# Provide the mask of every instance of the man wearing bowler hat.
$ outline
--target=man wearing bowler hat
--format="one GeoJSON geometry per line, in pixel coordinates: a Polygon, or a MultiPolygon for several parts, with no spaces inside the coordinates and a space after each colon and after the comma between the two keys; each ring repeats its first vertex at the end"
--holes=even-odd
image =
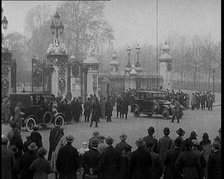
{"type": "Polygon", "coordinates": [[[179,139],[183,142],[181,142],[181,147],[180,147],[182,152],[183,150],[184,152],[185,145],[185,141],[183,137],[185,133],[185,131],[181,128],[179,128],[176,132],[178,136],[174,141],[173,145],[172,146],[173,149],[174,147],[175,140],[179,139]]]}
{"type": "Polygon", "coordinates": [[[145,141],[146,145],[150,145],[153,144],[152,149],[153,152],[157,153],[157,139],[155,139],[154,135],[153,137],[154,131],[155,133],[154,127],[149,127],[148,132],[148,136],[144,137],[143,140],[145,141]]]}
{"type": "Polygon", "coordinates": [[[165,158],[168,151],[169,150],[170,150],[172,143],[172,141],[169,136],[170,132],[170,129],[167,127],[165,127],[163,131],[164,133],[164,137],[160,138],[158,142],[157,149],[158,152],[160,156],[162,164],[164,163],[165,158]]]}
{"type": "Polygon", "coordinates": [[[122,133],[120,137],[121,141],[121,142],[116,145],[115,148],[116,149],[122,154],[124,151],[125,146],[130,146],[130,145],[126,143],[127,135],[123,133],[122,133]]]}
{"type": "Polygon", "coordinates": [[[77,149],[72,146],[73,140],[74,142],[74,137],[71,135],[69,135],[65,137],[67,144],[61,148],[59,150],[56,163],[57,169],[59,173],[59,178],[62,179],[72,178],[75,179],[77,178],[76,173],[77,170],[80,166],[79,158],[77,149]]]}
{"type": "Polygon", "coordinates": [[[108,146],[105,150],[102,156],[102,178],[105,179],[118,179],[119,177],[119,172],[121,159],[121,155],[112,145],[114,141],[114,139],[110,136],[106,138],[106,143],[108,146]]]}

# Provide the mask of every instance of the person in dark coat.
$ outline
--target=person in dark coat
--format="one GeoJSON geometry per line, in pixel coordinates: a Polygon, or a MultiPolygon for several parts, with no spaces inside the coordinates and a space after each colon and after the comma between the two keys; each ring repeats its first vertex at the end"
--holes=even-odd
{"type": "Polygon", "coordinates": [[[84,104],[84,112],[85,122],[89,122],[89,118],[91,113],[91,109],[90,98],[88,98],[86,102],[84,104]]]}
{"type": "Polygon", "coordinates": [[[163,165],[165,158],[168,151],[169,150],[171,149],[172,141],[169,136],[170,132],[170,131],[168,127],[165,127],[163,131],[164,133],[164,137],[160,138],[158,142],[157,149],[158,153],[160,156],[160,158],[163,165]]]}
{"type": "Polygon", "coordinates": [[[10,146],[11,146],[15,145],[18,149],[18,153],[19,157],[18,155],[19,158],[22,154],[23,148],[23,143],[22,138],[20,134],[20,130],[17,128],[16,128],[12,131],[14,131],[14,134],[10,141],[10,146]]]}
{"type": "Polygon", "coordinates": [[[36,144],[37,143],[32,143],[27,147],[27,151],[21,156],[21,158],[19,166],[20,175],[20,179],[28,179],[28,178],[32,179],[34,174],[33,172],[29,170],[29,167],[33,161],[37,158],[37,156],[36,152],[38,148],[36,144]]]}
{"type": "Polygon", "coordinates": [[[62,127],[61,129],[59,124],[58,126],[57,123],[53,129],[51,129],[49,139],[49,144],[50,146],[48,156],[48,161],[50,161],[51,160],[52,152],[54,152],[56,147],[58,144],[58,143],[63,136],[64,136],[64,131],[62,127]]]}
{"type": "Polygon", "coordinates": [[[28,147],[32,142],[30,138],[30,136],[26,136],[26,140],[23,144],[23,152],[24,154],[27,150],[28,152],[28,147]]]}
{"type": "Polygon", "coordinates": [[[121,156],[121,163],[119,173],[119,179],[129,179],[129,168],[131,156],[131,152],[132,146],[128,145],[126,145],[125,147],[124,145],[124,150],[121,156]]]}
{"type": "Polygon", "coordinates": [[[105,105],[106,115],[107,122],[111,122],[112,113],[113,109],[113,106],[112,101],[110,97],[108,97],[108,98],[105,105]]]}
{"type": "Polygon", "coordinates": [[[165,168],[164,175],[164,179],[181,179],[181,173],[175,168],[175,164],[176,160],[181,152],[181,148],[182,142],[181,138],[177,138],[174,142],[174,148],[168,151],[166,157],[164,161],[164,165],[166,166],[165,168]]]}
{"type": "Polygon", "coordinates": [[[157,152],[157,138],[156,140],[153,136],[154,132],[155,132],[154,127],[149,127],[148,132],[148,136],[144,137],[143,140],[145,141],[146,147],[148,144],[149,146],[151,142],[153,144],[152,148],[152,152],[153,150],[156,154],[157,152]]]}
{"type": "Polygon", "coordinates": [[[148,146],[146,146],[147,151],[149,152],[152,158],[152,166],[150,171],[151,173],[150,172],[151,178],[149,179],[160,179],[160,178],[162,175],[163,171],[163,167],[160,157],[160,155],[152,151],[152,146],[153,146],[151,142],[148,146]]]}
{"type": "Polygon", "coordinates": [[[82,105],[82,100],[80,96],[78,99],[78,120],[79,122],[80,118],[82,115],[83,110],[82,105]]]}
{"type": "Polygon", "coordinates": [[[174,148],[175,147],[174,143],[175,144],[175,140],[180,139],[182,141],[181,143],[181,147],[180,147],[182,152],[183,151],[185,150],[185,141],[183,137],[184,137],[185,131],[181,128],[179,128],[176,132],[178,136],[174,141],[174,142],[173,144],[172,142],[172,147],[170,148],[174,148]]]}
{"type": "Polygon", "coordinates": [[[72,135],[68,135],[67,137],[66,135],[66,140],[67,144],[61,148],[59,150],[56,162],[57,171],[59,172],[59,179],[66,179],[71,178],[75,179],[77,178],[76,173],[77,170],[80,166],[80,162],[77,149],[72,146],[72,142],[74,141],[74,137],[72,135]]]}
{"type": "Polygon", "coordinates": [[[84,165],[83,163],[84,169],[84,176],[87,175],[97,175],[98,178],[100,174],[100,163],[101,155],[99,151],[97,150],[98,144],[98,140],[93,140],[91,141],[92,145],[92,148],[88,151],[84,153],[84,165]]]}
{"type": "Polygon", "coordinates": [[[177,123],[179,123],[180,115],[181,110],[180,112],[181,108],[180,110],[181,107],[179,102],[176,97],[174,101],[173,116],[171,122],[174,122],[174,119],[177,118],[177,123]]]}
{"type": "Polygon", "coordinates": [[[117,117],[117,118],[120,117],[121,119],[122,116],[122,112],[121,114],[122,110],[121,108],[122,108],[121,104],[122,106],[122,100],[120,94],[117,99],[116,105],[117,117]]]}
{"type": "Polygon", "coordinates": [[[121,161],[121,155],[112,145],[114,141],[114,139],[109,136],[109,137],[106,138],[106,142],[108,146],[105,150],[103,154],[102,155],[102,162],[101,166],[102,176],[101,178],[106,179],[118,179],[119,177],[119,172],[121,161]]]}
{"type": "Polygon", "coordinates": [[[92,127],[93,121],[95,121],[95,127],[98,127],[98,123],[101,115],[101,110],[99,102],[97,96],[94,101],[94,103],[92,109],[93,109],[91,119],[90,127],[92,127]]]}
{"type": "Polygon", "coordinates": [[[191,132],[189,139],[192,140],[194,139],[197,140],[197,135],[195,130],[191,132]]]}
{"type": "Polygon", "coordinates": [[[48,179],[48,175],[51,171],[51,167],[49,161],[48,161],[43,157],[47,154],[47,150],[45,148],[41,147],[40,147],[37,152],[37,154],[38,158],[34,160],[31,164],[29,168],[29,170],[34,172],[34,174],[33,179],[48,179]]]}
{"type": "Polygon", "coordinates": [[[130,145],[126,143],[127,135],[123,133],[122,133],[120,137],[121,141],[121,142],[116,145],[115,148],[116,149],[120,152],[121,155],[124,151],[125,146],[130,146],[130,145]]]}
{"type": "Polygon", "coordinates": [[[12,179],[12,174],[13,170],[15,167],[15,160],[13,151],[11,151],[11,150],[7,148],[8,140],[6,137],[2,136],[1,139],[1,178],[4,179],[12,179]]]}
{"type": "Polygon", "coordinates": [[[13,150],[15,161],[15,166],[12,172],[12,179],[19,179],[19,165],[21,157],[21,153],[20,155],[19,150],[15,145],[11,145],[10,147],[9,145],[9,148],[12,152],[13,150]]]}
{"type": "Polygon", "coordinates": [[[152,158],[149,152],[147,151],[145,147],[145,143],[143,139],[139,138],[136,142],[136,144],[138,148],[131,154],[130,167],[129,172],[130,170],[130,179],[146,179],[151,178],[150,173],[150,169],[152,166],[152,158]]]}
{"type": "Polygon", "coordinates": [[[128,100],[126,96],[123,96],[121,105],[122,113],[121,111],[122,115],[122,120],[124,117],[125,115],[125,119],[127,119],[128,109],[128,100]]]}
{"type": "Polygon", "coordinates": [[[183,179],[199,179],[200,177],[201,163],[199,158],[197,154],[193,151],[192,150],[192,142],[190,139],[186,139],[185,144],[185,151],[179,154],[179,155],[175,163],[175,166],[178,171],[182,173],[183,179]]]}
{"type": "Polygon", "coordinates": [[[31,132],[30,138],[32,142],[35,142],[37,144],[38,148],[42,147],[42,137],[40,133],[38,131],[38,127],[36,124],[33,129],[33,132],[31,132]]]}
{"type": "Polygon", "coordinates": [[[221,145],[218,141],[214,141],[213,146],[212,144],[213,149],[209,156],[208,163],[208,179],[221,179],[221,145]]]}

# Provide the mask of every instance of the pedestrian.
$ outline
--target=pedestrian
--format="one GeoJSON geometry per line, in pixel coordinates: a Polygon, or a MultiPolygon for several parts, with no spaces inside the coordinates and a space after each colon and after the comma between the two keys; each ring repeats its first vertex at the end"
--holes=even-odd
{"type": "Polygon", "coordinates": [[[135,143],[137,146],[138,147],[137,150],[133,151],[132,155],[131,153],[130,168],[130,178],[133,179],[146,179],[151,178],[150,173],[150,169],[152,166],[152,158],[150,154],[145,148],[145,143],[143,139],[141,138],[139,138],[135,143]]]}
{"type": "Polygon", "coordinates": [[[58,144],[58,143],[60,140],[64,135],[64,129],[59,127],[61,126],[56,123],[54,128],[52,130],[51,128],[49,139],[49,148],[48,157],[48,161],[51,161],[51,157],[53,152],[54,152],[56,147],[58,144]]]}
{"type": "Polygon", "coordinates": [[[37,150],[37,154],[38,158],[33,161],[30,166],[29,169],[34,172],[34,174],[33,179],[48,179],[48,175],[51,171],[51,167],[49,162],[46,160],[44,156],[47,154],[47,150],[45,148],[41,147],[37,150]]]}
{"type": "Polygon", "coordinates": [[[102,169],[101,167],[102,173],[102,178],[105,179],[118,179],[119,177],[119,172],[121,159],[121,155],[112,145],[114,141],[115,140],[111,137],[109,135],[106,139],[106,143],[108,146],[105,150],[103,154],[102,155],[102,165],[101,163],[102,169]]]}
{"type": "Polygon", "coordinates": [[[104,97],[103,96],[100,102],[101,109],[102,119],[105,119],[105,108],[106,98],[104,97]]]}
{"type": "Polygon", "coordinates": [[[20,130],[18,128],[14,128],[13,131],[14,135],[13,136],[9,142],[9,146],[11,146],[15,145],[17,147],[18,151],[19,158],[20,157],[21,157],[23,149],[23,143],[22,138],[20,134],[20,130]]]}
{"type": "Polygon", "coordinates": [[[160,155],[152,151],[152,146],[153,146],[151,142],[149,145],[146,145],[146,148],[149,153],[150,153],[152,160],[152,166],[150,170],[151,179],[160,179],[161,175],[162,177],[163,170],[163,166],[161,160],[160,155]]]}
{"type": "Polygon", "coordinates": [[[21,111],[20,106],[21,105],[17,104],[14,109],[14,114],[11,118],[10,121],[11,125],[15,124],[18,129],[21,130],[22,124],[22,119],[21,119],[24,113],[22,112],[21,111]]]}
{"type": "Polygon", "coordinates": [[[154,127],[149,127],[148,132],[148,136],[144,137],[143,139],[146,145],[146,146],[150,145],[151,142],[153,144],[152,148],[152,152],[153,150],[156,154],[157,152],[157,143],[158,143],[156,138],[153,136],[154,132],[155,132],[154,127]]]}
{"type": "Polygon", "coordinates": [[[174,119],[177,118],[177,123],[179,123],[181,109],[179,108],[181,108],[180,104],[177,99],[176,97],[174,100],[174,103],[173,114],[172,121],[170,122],[174,122],[174,119]]]}
{"type": "Polygon", "coordinates": [[[105,150],[107,147],[107,145],[103,142],[105,141],[105,137],[104,136],[100,136],[99,138],[98,151],[102,154],[105,150]]]}
{"type": "Polygon", "coordinates": [[[185,142],[185,151],[179,154],[179,155],[175,163],[175,166],[179,173],[180,171],[183,178],[184,179],[199,179],[199,172],[201,169],[201,164],[200,159],[199,159],[197,154],[195,154],[192,150],[192,142],[188,137],[185,142]]]}
{"type": "Polygon", "coordinates": [[[95,127],[98,127],[98,123],[100,118],[101,112],[101,110],[99,102],[97,97],[96,97],[93,104],[92,109],[93,109],[91,119],[90,126],[91,128],[94,120],[95,122],[95,127]]]}
{"type": "Polygon", "coordinates": [[[113,109],[113,106],[112,101],[110,97],[108,97],[108,98],[105,105],[106,115],[107,122],[111,122],[112,113],[113,109]]]}
{"type": "Polygon", "coordinates": [[[214,141],[212,146],[213,148],[213,149],[209,156],[208,163],[208,179],[221,179],[221,145],[218,141],[214,141]]]}
{"type": "Polygon", "coordinates": [[[130,171],[129,170],[131,155],[131,151],[132,147],[133,146],[128,145],[124,146],[124,150],[121,156],[121,163],[119,173],[119,179],[127,179],[131,178],[129,176],[130,171]]]}
{"type": "Polygon", "coordinates": [[[127,135],[123,133],[122,133],[120,137],[121,141],[121,142],[116,145],[115,148],[116,149],[120,152],[121,155],[124,151],[125,146],[130,146],[130,145],[126,143],[127,135]]]}
{"type": "Polygon", "coordinates": [[[76,148],[72,146],[73,140],[74,142],[74,137],[71,135],[65,136],[67,144],[59,149],[56,162],[57,171],[59,172],[59,178],[62,179],[72,178],[75,179],[77,178],[76,173],[76,172],[80,166],[80,163],[77,149],[76,148]]]}
{"type": "Polygon", "coordinates": [[[38,148],[42,147],[42,137],[40,133],[38,131],[38,127],[39,129],[38,125],[35,125],[33,128],[33,132],[31,132],[30,138],[32,142],[35,142],[37,144],[38,148]]]}
{"type": "Polygon", "coordinates": [[[11,129],[8,133],[7,135],[7,139],[10,141],[14,134],[14,129],[18,126],[14,123],[11,123],[10,125],[11,129]]]}
{"type": "Polygon", "coordinates": [[[15,161],[15,167],[13,168],[12,175],[12,179],[19,179],[19,165],[21,157],[21,153],[20,155],[19,150],[15,145],[11,145],[9,148],[12,152],[13,150],[15,161]]]}
{"type": "Polygon", "coordinates": [[[194,110],[196,102],[196,98],[194,94],[195,93],[192,93],[191,102],[191,106],[192,110],[194,110]]]}
{"type": "Polygon", "coordinates": [[[2,145],[1,150],[2,148],[1,153],[1,178],[4,179],[12,179],[12,176],[13,170],[15,166],[15,160],[13,151],[11,151],[11,150],[7,148],[8,140],[5,136],[2,136],[1,139],[1,147],[2,145]]]}
{"type": "Polygon", "coordinates": [[[85,122],[89,122],[89,118],[91,113],[91,109],[90,98],[87,98],[87,100],[84,104],[84,112],[85,122]]]}
{"type": "Polygon", "coordinates": [[[28,179],[28,178],[32,179],[34,174],[33,172],[29,170],[29,167],[32,163],[37,157],[37,154],[36,153],[38,148],[36,144],[37,143],[32,143],[27,147],[27,151],[21,156],[21,158],[19,166],[20,175],[20,179],[28,179]]]}
{"type": "Polygon", "coordinates": [[[160,158],[163,166],[165,158],[168,151],[169,150],[171,149],[172,141],[169,136],[170,132],[170,129],[167,127],[165,127],[163,131],[164,133],[164,137],[160,138],[158,142],[157,149],[158,153],[160,156],[160,158]]]}
{"type": "Polygon", "coordinates": [[[127,120],[128,108],[128,103],[127,96],[124,95],[122,99],[121,107],[122,115],[122,120],[124,117],[124,115],[126,120],[127,120]]]}
{"type": "Polygon", "coordinates": [[[117,118],[120,117],[121,119],[122,116],[122,112],[121,114],[122,110],[121,111],[122,107],[121,104],[122,106],[122,100],[120,95],[119,95],[116,102],[116,108],[117,114],[117,118]]]}
{"type": "Polygon", "coordinates": [[[83,163],[84,169],[84,179],[89,177],[89,175],[93,178],[98,179],[100,176],[100,163],[101,155],[99,151],[97,150],[98,144],[98,140],[95,139],[91,141],[92,148],[84,153],[84,165],[83,163]]]}
{"type": "Polygon", "coordinates": [[[196,130],[195,130],[191,132],[190,135],[189,139],[192,140],[194,139],[197,140],[197,137],[196,130]]]}
{"type": "Polygon", "coordinates": [[[181,152],[181,148],[182,142],[181,138],[177,138],[174,142],[174,148],[173,148],[167,152],[167,154],[164,161],[164,165],[166,166],[165,168],[164,175],[164,179],[181,179],[181,173],[175,168],[175,164],[176,160],[181,152]]]}

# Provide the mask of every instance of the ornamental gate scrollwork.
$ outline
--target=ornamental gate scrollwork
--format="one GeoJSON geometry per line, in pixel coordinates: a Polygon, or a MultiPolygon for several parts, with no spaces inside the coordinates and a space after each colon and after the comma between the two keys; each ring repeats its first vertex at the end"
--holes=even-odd
{"type": "Polygon", "coordinates": [[[65,77],[66,71],[65,66],[59,66],[58,77],[58,83],[60,94],[64,94],[65,93],[66,81],[65,77]]]}

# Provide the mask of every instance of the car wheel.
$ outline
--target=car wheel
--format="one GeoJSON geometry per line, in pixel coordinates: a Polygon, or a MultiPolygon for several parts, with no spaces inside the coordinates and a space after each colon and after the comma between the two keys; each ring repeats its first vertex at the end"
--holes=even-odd
{"type": "Polygon", "coordinates": [[[169,117],[169,113],[168,109],[164,108],[163,107],[162,114],[163,115],[164,119],[168,119],[169,117]]]}
{"type": "Polygon", "coordinates": [[[139,117],[140,116],[140,112],[138,107],[135,107],[134,113],[134,117],[139,117]]]}
{"type": "Polygon", "coordinates": [[[43,116],[43,120],[44,124],[48,124],[51,123],[52,119],[52,116],[50,112],[48,111],[46,112],[45,112],[43,116]]]}
{"type": "Polygon", "coordinates": [[[62,127],[64,124],[64,117],[62,115],[58,115],[55,119],[54,124],[56,126],[62,127]]]}
{"type": "Polygon", "coordinates": [[[33,131],[33,127],[36,125],[36,121],[35,121],[34,117],[28,117],[26,120],[26,127],[27,131],[32,132],[33,131]]]}

